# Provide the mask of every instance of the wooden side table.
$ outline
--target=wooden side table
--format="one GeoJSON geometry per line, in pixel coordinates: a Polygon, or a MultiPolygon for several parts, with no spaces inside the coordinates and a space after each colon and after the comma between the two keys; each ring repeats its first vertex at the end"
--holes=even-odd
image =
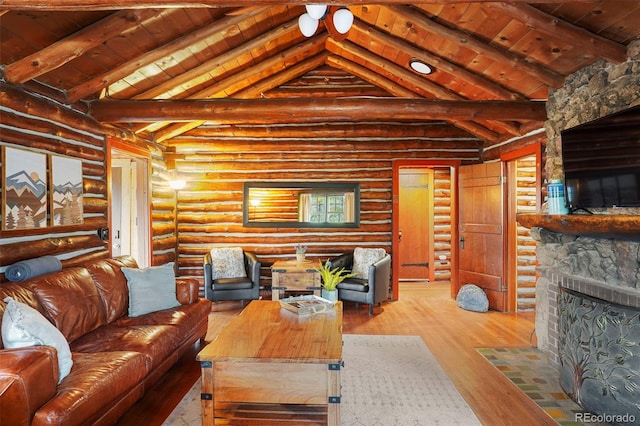
{"type": "Polygon", "coordinates": [[[289,291],[313,291],[315,295],[321,296],[321,280],[319,272],[315,269],[319,266],[317,262],[307,260],[300,262],[293,260],[279,260],[274,263],[271,268],[272,272],[272,300],[279,300],[279,296],[280,290],[289,291]]]}

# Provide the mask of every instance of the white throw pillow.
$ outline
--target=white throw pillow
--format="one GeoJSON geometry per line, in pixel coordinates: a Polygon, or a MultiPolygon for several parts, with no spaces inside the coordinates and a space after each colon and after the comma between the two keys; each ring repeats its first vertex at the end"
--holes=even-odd
{"type": "Polygon", "coordinates": [[[386,255],[386,251],[382,248],[356,248],[354,251],[354,257],[352,274],[353,272],[356,278],[364,279],[368,279],[369,267],[381,259],[386,255]]]}
{"type": "Polygon", "coordinates": [[[135,317],[149,313],[175,307],[180,305],[176,293],[176,284],[174,268],[174,262],[170,262],[164,265],[145,268],[131,268],[125,267],[121,268],[127,280],[129,292],[129,317],[135,317]]]}
{"type": "Polygon", "coordinates": [[[57,354],[59,370],[59,382],[70,373],[73,362],[69,345],[62,333],[39,312],[31,307],[25,304],[16,301],[10,297],[3,299],[7,304],[2,319],[2,330],[1,328],[2,341],[5,348],[19,348],[33,346],[49,346],[53,347],[57,350],[57,354]]]}
{"type": "Polygon", "coordinates": [[[234,247],[230,248],[215,248],[211,250],[212,279],[214,280],[222,278],[241,278],[246,277],[246,272],[244,262],[244,253],[242,247],[234,247]]]}

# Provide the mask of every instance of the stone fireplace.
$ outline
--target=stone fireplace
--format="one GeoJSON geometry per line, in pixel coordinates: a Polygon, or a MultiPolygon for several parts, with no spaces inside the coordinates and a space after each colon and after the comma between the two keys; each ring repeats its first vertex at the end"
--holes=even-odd
{"type": "Polygon", "coordinates": [[[534,226],[532,236],[537,241],[538,275],[536,331],[540,349],[547,352],[550,362],[558,368],[561,384],[566,393],[587,410],[596,414],[619,415],[632,415],[640,421],[640,242],[605,238],[578,236],[568,233],[554,232],[534,226]]]}
{"type": "MultiPolygon", "coordinates": [[[[640,418],[640,209],[619,208],[596,211],[594,216],[608,219],[601,224],[596,217],[593,226],[572,228],[573,216],[546,216],[542,214],[528,224],[537,243],[536,334],[539,348],[547,354],[551,363],[559,368],[563,388],[588,410],[598,414],[633,413],[637,422],[640,418]],[[617,227],[617,218],[625,223],[617,227]],[[611,224],[616,232],[609,233],[611,224]],[[620,401],[628,401],[620,407],[620,401]]],[[[547,140],[544,179],[563,178],[560,131],[640,104],[640,40],[629,45],[627,63],[616,64],[600,61],[568,77],[563,87],[550,92],[547,107],[549,119],[546,124],[547,140]]]]}

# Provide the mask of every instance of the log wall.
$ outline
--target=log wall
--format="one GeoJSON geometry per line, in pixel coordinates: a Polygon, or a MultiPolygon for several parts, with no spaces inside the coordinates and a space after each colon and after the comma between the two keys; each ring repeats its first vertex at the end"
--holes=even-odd
{"type": "MultiPolygon", "coordinates": [[[[517,281],[517,311],[527,311],[535,309],[536,258],[536,243],[531,236],[530,230],[516,223],[517,241],[517,263],[516,267],[517,281]]],[[[517,186],[516,191],[517,213],[536,213],[537,209],[536,166],[536,160],[534,156],[516,160],[516,172],[517,186]]]]}
{"type": "MultiPolygon", "coordinates": [[[[148,143],[120,130],[106,127],[90,119],[78,109],[65,106],[43,96],[5,84],[0,82],[0,145],[48,155],[57,155],[80,159],[82,163],[83,187],[83,223],[76,225],[0,231],[0,282],[5,281],[4,272],[7,266],[22,260],[53,254],[60,259],[64,267],[77,265],[87,261],[110,257],[108,243],[98,238],[97,229],[108,227],[108,198],[106,136],[116,137],[143,149],[152,151],[152,156],[154,199],[161,200],[166,198],[161,188],[167,184],[160,179],[158,170],[166,169],[162,152],[148,143]]],[[[164,240],[153,240],[154,265],[162,262],[164,240]]],[[[170,211],[166,222],[171,223],[168,251],[175,253],[174,218],[170,211]]],[[[168,235],[160,230],[164,227],[162,221],[154,221],[154,234],[168,235]]]]}
{"type": "MultiPolygon", "coordinates": [[[[179,275],[202,278],[202,256],[214,246],[239,246],[256,253],[262,262],[262,285],[270,285],[270,265],[277,260],[294,258],[294,244],[299,243],[308,245],[307,258],[321,261],[357,247],[381,247],[391,252],[392,180],[392,162],[396,159],[461,160],[465,165],[479,161],[479,147],[476,138],[457,138],[454,143],[451,134],[444,134],[436,127],[430,135],[426,126],[409,126],[398,123],[360,125],[351,132],[338,131],[345,125],[309,127],[304,131],[298,126],[291,126],[289,134],[284,128],[274,129],[281,137],[276,138],[252,126],[231,129],[214,127],[197,130],[167,142],[175,151],[177,168],[188,181],[186,188],[180,191],[178,201],[179,275]],[[243,183],[247,180],[265,182],[339,182],[360,184],[360,228],[243,228],[242,222],[243,183]]],[[[442,254],[450,258],[451,242],[451,226],[450,177],[448,171],[436,172],[435,241],[436,257],[442,254]]],[[[435,271],[437,281],[449,281],[451,276],[450,264],[442,263],[435,271]]]]}
{"type": "MultiPolygon", "coordinates": [[[[256,252],[262,261],[262,284],[270,285],[270,264],[279,259],[294,258],[293,245],[300,242],[309,246],[308,258],[321,260],[358,247],[382,247],[391,251],[392,179],[392,161],[403,159],[460,160],[463,165],[480,162],[480,144],[477,139],[443,124],[372,123],[305,125],[285,125],[272,128],[257,126],[235,126],[201,127],[160,146],[91,120],[78,109],[70,108],[55,101],[3,83],[1,93],[0,144],[48,154],[63,155],[82,159],[84,192],[84,223],[76,226],[2,232],[0,240],[0,281],[4,281],[3,269],[14,262],[47,254],[56,255],[66,267],[109,256],[109,247],[97,237],[97,229],[108,226],[107,144],[105,137],[119,138],[150,153],[152,172],[152,265],[177,260],[179,276],[195,277],[202,282],[202,256],[214,246],[240,246],[256,252]],[[357,182],[361,189],[361,224],[359,228],[329,229],[307,228],[246,228],[242,226],[243,185],[244,181],[357,182]],[[176,192],[167,185],[167,165],[174,162],[178,173],[187,179],[187,187],[176,192]]],[[[435,218],[435,255],[451,257],[451,222],[450,177],[446,171],[436,171],[435,218]]],[[[435,280],[446,282],[451,278],[450,263],[436,263],[435,280]]]]}

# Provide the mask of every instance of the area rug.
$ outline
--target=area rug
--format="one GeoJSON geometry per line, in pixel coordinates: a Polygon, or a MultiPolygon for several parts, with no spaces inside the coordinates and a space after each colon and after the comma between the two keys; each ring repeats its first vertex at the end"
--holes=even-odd
{"type": "MultiPolygon", "coordinates": [[[[576,414],[586,412],[565,394],[559,383],[559,378],[557,370],[549,364],[547,357],[543,352],[537,349],[528,347],[504,347],[502,348],[478,348],[477,351],[488,361],[493,365],[559,424],[564,426],[575,425],[582,425],[583,423],[576,421],[576,414]]],[[[589,423],[594,426],[598,423],[589,423]]]]}
{"type": "MultiPolygon", "coordinates": [[[[460,426],[482,425],[464,400],[419,336],[379,335],[344,335],[343,357],[344,365],[341,376],[342,394],[340,409],[341,425],[349,426],[432,425],[460,426]]],[[[200,382],[198,381],[163,424],[167,426],[182,426],[200,424],[200,382]]]]}

